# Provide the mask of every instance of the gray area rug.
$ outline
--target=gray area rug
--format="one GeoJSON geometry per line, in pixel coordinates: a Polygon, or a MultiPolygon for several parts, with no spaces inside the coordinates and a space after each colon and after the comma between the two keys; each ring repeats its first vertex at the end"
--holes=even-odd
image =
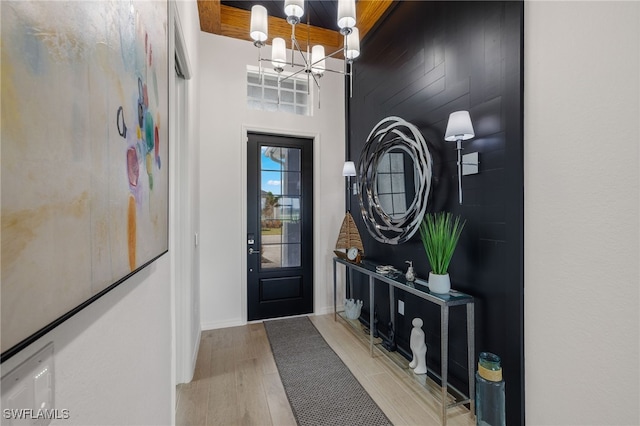
{"type": "Polygon", "coordinates": [[[349,426],[354,425],[371,426],[392,424],[338,356],[329,346],[307,317],[300,317],[264,322],[279,373],[296,420],[300,426],[322,425],[349,426]]]}

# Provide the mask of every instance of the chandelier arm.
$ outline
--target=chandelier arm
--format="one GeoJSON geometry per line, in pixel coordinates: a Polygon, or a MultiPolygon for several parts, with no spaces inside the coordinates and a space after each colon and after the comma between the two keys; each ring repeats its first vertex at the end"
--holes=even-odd
{"type": "Polygon", "coordinates": [[[352,98],[353,94],[353,74],[352,69],[353,71],[353,66],[352,62],[349,62],[348,67],[349,65],[349,71],[347,74],[349,78],[349,97],[352,98]]]}
{"type": "Polygon", "coordinates": [[[263,74],[262,63],[260,63],[264,60],[261,57],[261,50],[259,47],[258,52],[258,58],[259,70],[259,74],[260,84],[263,84],[264,80],[263,74]]]}
{"type": "Polygon", "coordinates": [[[308,73],[313,79],[317,87],[320,88],[319,80],[318,79],[316,75],[312,72],[310,73],[308,73]]]}
{"type": "MultiPolygon", "coordinates": [[[[280,81],[283,82],[293,77],[294,77],[302,72],[307,71],[303,68],[294,73],[286,76],[281,79],[280,81]]],[[[318,88],[320,87],[319,82],[316,78],[316,76],[312,74],[314,73],[308,73],[311,74],[314,80],[314,81],[318,88]]]]}
{"type": "MultiPolygon", "coordinates": [[[[293,68],[294,58],[294,43],[297,47],[297,41],[295,37],[295,29],[296,25],[291,25],[292,29],[291,40],[291,52],[292,50],[291,57],[291,65],[293,68]]],[[[299,46],[298,49],[299,51],[299,46]]]]}
{"type": "MultiPolygon", "coordinates": [[[[309,28],[307,25],[307,43],[306,50],[307,56],[305,57],[305,61],[311,62],[312,58],[311,57],[309,39],[309,28]]],[[[310,75],[314,74],[311,72],[311,64],[309,64],[309,66],[306,71],[307,71],[307,95],[311,95],[310,80],[309,74],[310,75]]],[[[316,80],[316,84],[318,85],[318,83],[316,80]]],[[[314,75],[314,79],[315,81],[315,77],[314,75]]]]}
{"type": "Polygon", "coordinates": [[[341,70],[325,69],[324,72],[329,72],[338,74],[343,75],[349,75],[349,73],[344,74],[346,73],[345,72],[341,70]]]}
{"type": "Polygon", "coordinates": [[[344,51],[345,51],[345,47],[344,47],[337,50],[330,54],[325,56],[325,58],[330,58],[344,51]]]}
{"type": "Polygon", "coordinates": [[[303,68],[293,73],[288,75],[281,79],[283,80],[280,81],[285,81],[290,78],[294,77],[302,72],[303,72],[306,70],[303,68]]]}
{"type": "MultiPolygon", "coordinates": [[[[303,59],[305,61],[305,65],[303,66],[307,69],[310,69],[310,65],[309,62],[303,53],[296,39],[291,40],[295,43],[296,50],[300,53],[300,55],[303,59]]],[[[293,65],[293,55],[294,53],[292,48],[292,50],[292,67],[293,65]]]]}
{"type": "MultiPolygon", "coordinates": [[[[348,75],[349,74],[348,72],[345,74],[345,72],[341,70],[335,70],[327,68],[323,72],[328,72],[335,73],[343,75],[348,75]]],[[[301,67],[302,69],[296,72],[296,74],[300,72],[305,71],[305,66],[304,64],[294,63],[294,67],[301,67]]],[[[262,57],[261,61],[266,62],[271,62],[271,59],[263,58],[262,57]]],[[[321,61],[317,61],[312,64],[312,66],[316,64],[321,61]]]]}

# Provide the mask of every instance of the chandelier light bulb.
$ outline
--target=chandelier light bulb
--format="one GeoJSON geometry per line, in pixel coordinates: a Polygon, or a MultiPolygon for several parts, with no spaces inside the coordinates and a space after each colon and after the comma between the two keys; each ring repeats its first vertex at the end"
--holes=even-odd
{"type": "Polygon", "coordinates": [[[312,72],[317,75],[322,75],[326,69],[325,58],[325,53],[324,46],[320,45],[316,45],[312,47],[311,58],[312,68],[312,72]]]}
{"type": "Polygon", "coordinates": [[[268,17],[266,7],[258,5],[254,5],[251,10],[250,36],[256,43],[261,45],[267,40],[268,36],[268,17]]]}
{"type": "Polygon", "coordinates": [[[300,18],[304,15],[304,0],[285,0],[285,4],[284,9],[285,13],[287,16],[287,22],[294,25],[300,22],[300,18]]]}
{"type": "Polygon", "coordinates": [[[355,27],[353,27],[351,32],[345,38],[346,42],[345,43],[345,47],[346,51],[345,55],[348,60],[353,60],[357,58],[360,54],[360,47],[359,30],[355,27]]]}
{"type": "Polygon", "coordinates": [[[337,23],[339,27],[342,34],[348,34],[351,30],[356,24],[356,7],[355,0],[338,0],[338,6],[337,23]]]}
{"type": "Polygon", "coordinates": [[[273,39],[272,44],[272,54],[271,61],[274,68],[277,72],[282,72],[286,63],[286,49],[285,40],[278,37],[273,39]]]}

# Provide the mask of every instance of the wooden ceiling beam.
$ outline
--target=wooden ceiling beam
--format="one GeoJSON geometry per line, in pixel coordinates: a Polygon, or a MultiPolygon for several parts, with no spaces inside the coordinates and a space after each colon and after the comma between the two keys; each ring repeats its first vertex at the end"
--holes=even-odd
{"type": "MultiPolygon", "coordinates": [[[[220,0],[197,0],[201,30],[207,32],[249,41],[253,40],[249,37],[250,26],[250,11],[220,4],[220,0]]],[[[311,26],[301,23],[296,26],[296,38],[302,50],[306,52],[307,44],[307,28],[310,44],[314,45],[320,44],[324,46],[326,54],[330,54],[342,48],[343,44],[343,37],[337,29],[333,30],[311,26]]],[[[360,0],[356,2],[357,8],[358,28],[360,32],[360,38],[363,39],[392,4],[393,0],[360,0]]],[[[290,49],[291,27],[283,18],[269,16],[269,38],[266,43],[270,45],[273,38],[278,37],[284,38],[290,49]]],[[[337,54],[334,58],[343,59],[342,54],[337,54]]]]}
{"type": "Polygon", "coordinates": [[[221,8],[220,0],[198,0],[197,3],[201,31],[203,31],[214,34],[220,34],[221,28],[221,15],[220,6],[221,8]]]}
{"type": "Polygon", "coordinates": [[[356,4],[357,27],[358,27],[360,33],[360,37],[362,40],[375,25],[391,5],[394,1],[390,0],[359,0],[356,4]]]}
{"type": "MultiPolygon", "coordinates": [[[[322,44],[325,48],[326,54],[329,54],[341,48],[342,48],[343,38],[338,31],[334,31],[308,25],[301,23],[296,26],[296,38],[302,50],[306,52],[307,40],[307,28],[311,46],[312,45],[322,44]]],[[[220,6],[221,20],[221,30],[219,34],[226,36],[245,40],[252,41],[249,35],[250,29],[250,12],[242,9],[222,5],[220,6]]],[[[290,49],[291,31],[291,26],[287,23],[285,19],[269,16],[268,21],[268,27],[269,31],[267,44],[271,44],[271,40],[276,37],[280,37],[287,41],[287,45],[290,49]]]]}

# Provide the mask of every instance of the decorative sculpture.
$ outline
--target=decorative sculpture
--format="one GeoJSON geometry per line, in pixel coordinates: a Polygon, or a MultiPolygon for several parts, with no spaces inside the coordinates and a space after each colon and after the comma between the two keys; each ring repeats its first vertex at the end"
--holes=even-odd
{"type": "Polygon", "coordinates": [[[384,340],[382,344],[384,348],[391,352],[395,351],[397,348],[397,346],[395,342],[395,335],[393,322],[390,321],[388,324],[388,340],[384,340]]]}
{"type": "Polygon", "coordinates": [[[427,349],[425,341],[425,335],[422,329],[423,321],[419,318],[414,318],[412,322],[413,327],[410,338],[410,347],[412,352],[413,358],[408,367],[413,368],[414,374],[427,374],[426,361],[426,357],[427,349]]]}
{"type": "Polygon", "coordinates": [[[352,261],[356,263],[360,263],[361,259],[364,258],[364,247],[357,227],[351,213],[347,211],[343,220],[339,233],[334,252],[338,258],[352,261]],[[349,259],[348,254],[349,249],[355,249],[357,250],[357,257],[353,259],[349,259]]]}
{"type": "Polygon", "coordinates": [[[414,282],[416,278],[416,275],[413,266],[412,261],[405,261],[405,263],[409,264],[409,266],[405,275],[407,282],[414,282]]]}
{"type": "Polygon", "coordinates": [[[377,309],[374,305],[374,317],[373,332],[373,336],[374,338],[378,338],[379,337],[378,324],[379,320],[378,319],[377,309]]]}
{"type": "Polygon", "coordinates": [[[361,300],[348,299],[344,301],[345,314],[348,319],[355,319],[359,318],[361,313],[361,309],[363,305],[363,301],[361,300]]]}

